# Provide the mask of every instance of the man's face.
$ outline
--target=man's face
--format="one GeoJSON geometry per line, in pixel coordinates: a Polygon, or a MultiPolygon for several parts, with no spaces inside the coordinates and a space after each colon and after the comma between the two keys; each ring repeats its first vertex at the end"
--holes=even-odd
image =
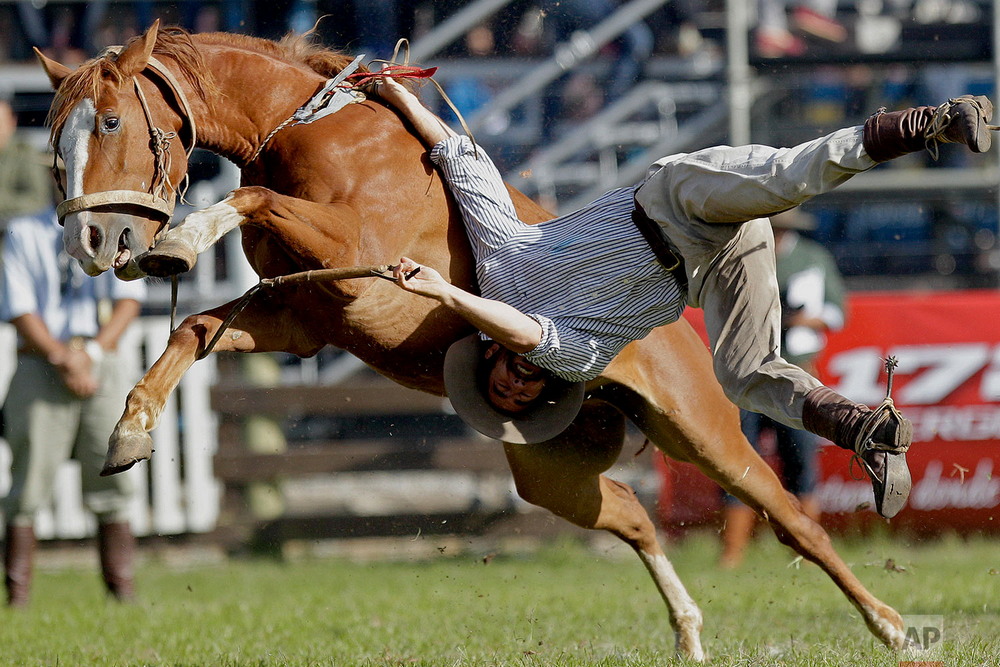
{"type": "Polygon", "coordinates": [[[488,377],[486,390],[488,401],[501,411],[510,414],[516,414],[530,407],[542,392],[545,386],[547,375],[546,371],[528,361],[522,356],[513,353],[499,345],[494,344],[488,348],[485,354],[486,359],[494,358],[495,362],[488,377]]]}

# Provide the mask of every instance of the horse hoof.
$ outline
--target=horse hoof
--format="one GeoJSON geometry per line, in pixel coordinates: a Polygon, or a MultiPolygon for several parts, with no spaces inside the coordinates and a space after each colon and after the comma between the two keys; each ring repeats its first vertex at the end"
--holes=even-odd
{"type": "Polygon", "coordinates": [[[148,276],[161,277],[168,277],[189,271],[193,268],[197,260],[197,253],[187,244],[166,239],[147,252],[139,256],[136,261],[140,269],[148,276]]]}
{"type": "Polygon", "coordinates": [[[686,622],[682,618],[678,618],[679,626],[675,631],[675,651],[678,656],[693,662],[702,662],[706,661],[706,655],[702,647],[700,639],[700,634],[702,625],[700,617],[693,625],[686,622]]]}
{"type": "Polygon", "coordinates": [[[153,451],[152,446],[152,440],[147,433],[143,432],[138,434],[124,435],[116,430],[112,437],[106,459],[100,476],[107,476],[126,471],[140,461],[149,459],[153,451]]]}
{"type": "Polygon", "coordinates": [[[908,641],[902,617],[897,611],[886,605],[880,603],[875,607],[862,607],[866,623],[872,633],[890,649],[899,651],[906,648],[908,641]]]}

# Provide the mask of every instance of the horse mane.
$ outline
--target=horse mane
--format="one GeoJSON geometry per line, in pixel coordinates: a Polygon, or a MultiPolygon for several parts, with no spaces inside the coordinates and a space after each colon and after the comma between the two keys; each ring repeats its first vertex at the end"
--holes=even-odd
{"type": "MultiPolygon", "coordinates": [[[[290,33],[276,43],[268,42],[276,45],[292,62],[301,62],[317,73],[327,78],[331,78],[339,73],[353,61],[354,57],[333,49],[325,47],[312,41],[312,32],[302,34],[290,33]]],[[[357,71],[362,72],[367,72],[368,68],[361,63],[357,71]]]]}
{"type": "MultiPolygon", "coordinates": [[[[353,61],[353,57],[311,42],[312,33],[289,34],[278,42],[246,35],[227,33],[202,33],[194,37],[180,27],[165,27],[158,31],[152,55],[173,60],[180,70],[180,75],[190,83],[196,95],[204,101],[219,90],[195,42],[210,45],[220,45],[263,54],[291,64],[308,68],[326,78],[333,77],[353,61]]],[[[50,126],[50,140],[55,146],[72,109],[84,98],[96,99],[102,84],[109,82],[119,87],[127,77],[117,64],[115,54],[105,53],[81,65],[65,79],[56,92],[47,121],[50,126]]],[[[370,82],[361,88],[368,94],[373,93],[370,82]]],[[[368,68],[361,64],[357,71],[366,73],[368,68]]]]}
{"type": "MultiPolygon", "coordinates": [[[[66,77],[56,92],[47,121],[50,126],[50,141],[55,146],[72,109],[84,98],[96,100],[102,85],[107,83],[117,86],[123,85],[127,75],[117,64],[117,54],[106,51],[97,57],[86,62],[66,77]]],[[[158,31],[152,54],[153,56],[170,58],[179,66],[181,76],[191,84],[196,95],[203,100],[218,90],[202,56],[186,31],[180,28],[168,27],[158,31]]],[[[126,44],[125,48],[139,37],[135,37],[126,44]]]]}

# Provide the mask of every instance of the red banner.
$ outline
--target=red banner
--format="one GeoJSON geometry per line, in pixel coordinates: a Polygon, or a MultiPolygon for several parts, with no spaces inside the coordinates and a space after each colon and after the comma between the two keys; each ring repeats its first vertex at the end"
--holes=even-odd
{"type": "MultiPolygon", "coordinates": [[[[914,424],[914,442],[907,457],[914,483],[908,506],[891,521],[891,526],[930,532],[945,530],[1000,530],[1000,329],[995,322],[1000,309],[1000,293],[988,291],[858,294],[848,300],[848,327],[832,337],[820,361],[820,376],[827,385],[855,401],[874,406],[881,402],[886,393],[885,357],[894,355],[900,364],[895,371],[892,396],[897,406],[914,424]]],[[[822,448],[820,457],[821,479],[817,491],[826,524],[832,527],[878,519],[871,507],[871,484],[856,466],[852,477],[848,452],[832,445],[822,448]]],[[[712,521],[719,505],[713,485],[689,467],[671,462],[665,468],[661,520],[669,528],[712,521]]],[[[701,313],[693,310],[689,317],[697,326],[701,313]]]]}

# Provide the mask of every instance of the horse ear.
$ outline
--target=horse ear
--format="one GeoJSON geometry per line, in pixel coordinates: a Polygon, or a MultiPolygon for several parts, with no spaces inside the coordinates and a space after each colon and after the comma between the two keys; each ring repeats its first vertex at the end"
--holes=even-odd
{"type": "Polygon", "coordinates": [[[46,73],[54,90],[58,90],[64,79],[72,72],[69,68],[62,64],[45,56],[37,47],[33,47],[34,52],[46,73]]]}
{"type": "Polygon", "coordinates": [[[117,64],[126,77],[134,76],[145,69],[151,56],[158,32],[159,20],[158,18],[143,36],[136,38],[121,52],[117,59],[117,64]]]}

